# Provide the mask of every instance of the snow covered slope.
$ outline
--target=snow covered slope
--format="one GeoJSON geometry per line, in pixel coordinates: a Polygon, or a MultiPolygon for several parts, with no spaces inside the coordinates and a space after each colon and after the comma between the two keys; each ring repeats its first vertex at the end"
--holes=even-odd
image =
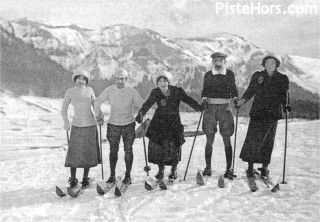
{"type": "MultiPolygon", "coordinates": [[[[24,18],[16,21],[8,21],[0,20],[0,27],[9,32],[26,43],[32,45],[35,49],[43,51],[53,60],[60,64],[65,68],[71,71],[76,68],[85,69],[95,78],[109,79],[117,67],[122,67],[129,70],[130,84],[136,86],[146,75],[150,82],[158,72],[164,70],[173,73],[173,84],[180,84],[192,92],[190,81],[203,72],[197,69],[209,70],[211,65],[210,56],[213,52],[220,51],[228,54],[228,65],[237,75],[236,81],[240,87],[245,88],[248,84],[250,77],[254,71],[261,69],[261,59],[270,52],[247,41],[243,37],[227,33],[217,33],[199,38],[177,39],[171,40],[154,31],[146,29],[141,29],[123,24],[109,26],[96,30],[82,28],[75,25],[65,26],[51,26],[24,18]]],[[[282,64],[280,70],[289,76],[290,81],[313,93],[319,94],[318,84],[319,60],[294,56],[281,55],[282,64]],[[305,68],[305,63],[313,69],[305,68]]]]}
{"type": "MultiPolygon", "coordinates": [[[[312,121],[292,120],[289,124],[286,181],[287,185],[280,185],[281,189],[278,193],[272,193],[258,180],[259,191],[253,193],[249,192],[245,174],[246,164],[238,158],[248,125],[248,119],[240,117],[239,122],[235,164],[235,172],[238,176],[235,180],[227,183],[224,189],[218,187],[217,182],[220,175],[224,173],[225,167],[225,158],[222,139],[217,133],[212,160],[214,173],[212,177],[205,179],[206,185],[199,187],[195,182],[195,176],[198,169],[204,169],[204,156],[205,136],[197,137],[186,181],[179,181],[183,176],[192,144],[194,138],[186,138],[187,142],[183,145],[182,160],[178,167],[178,180],[166,191],[157,190],[149,192],[144,189],[145,172],[143,170],[144,165],[143,144],[141,139],[135,140],[133,149],[135,155],[132,173],[133,182],[123,197],[115,198],[113,194],[114,190],[102,197],[97,195],[95,189],[96,182],[102,184],[100,166],[94,168],[90,171],[90,175],[94,180],[93,185],[82,195],[76,199],[68,197],[60,198],[55,195],[55,185],[63,187],[67,184],[69,170],[64,167],[67,145],[65,132],[62,128],[62,121],[57,110],[60,106],[62,100],[56,100],[33,97],[16,98],[6,94],[1,94],[0,101],[1,133],[0,164],[1,170],[0,190],[0,221],[178,221],[281,221],[319,221],[320,201],[319,142],[319,121],[312,121]]],[[[270,170],[272,176],[275,181],[282,181],[283,152],[284,144],[284,122],[280,121],[278,127],[270,170]]],[[[200,113],[182,113],[182,121],[188,129],[195,130],[200,113]]],[[[123,149],[120,149],[116,175],[123,176],[125,170],[123,149]]],[[[108,157],[109,147],[108,143],[103,143],[105,178],[109,175],[109,168],[108,157]]],[[[158,166],[151,164],[151,175],[156,174],[158,166]]],[[[82,178],[82,170],[78,170],[77,178],[82,178]]],[[[105,135],[105,125],[101,135],[105,135]]],[[[164,174],[169,175],[169,167],[164,174]]]]}

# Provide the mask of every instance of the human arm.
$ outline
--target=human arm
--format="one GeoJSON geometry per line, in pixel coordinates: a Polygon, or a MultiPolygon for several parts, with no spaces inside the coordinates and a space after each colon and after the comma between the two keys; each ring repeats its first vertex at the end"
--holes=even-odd
{"type": "Polygon", "coordinates": [[[201,105],[202,109],[207,109],[208,107],[208,91],[210,86],[209,85],[209,80],[208,82],[209,75],[207,72],[204,76],[203,84],[203,88],[201,94],[202,102],[201,100],[201,105]]]}
{"type": "Polygon", "coordinates": [[[257,87],[258,87],[257,82],[257,73],[254,73],[252,76],[248,87],[244,93],[241,99],[237,101],[237,105],[240,107],[252,98],[256,93],[257,87]]]}
{"type": "Polygon", "coordinates": [[[62,104],[61,111],[61,115],[63,119],[64,123],[64,124],[63,128],[68,131],[70,130],[70,125],[68,117],[68,108],[71,101],[71,97],[69,89],[65,94],[62,104]]]}
{"type": "Polygon", "coordinates": [[[156,104],[156,93],[157,95],[156,89],[153,89],[150,94],[145,103],[143,103],[143,104],[137,115],[135,119],[138,123],[141,123],[143,121],[143,117],[153,105],[155,102],[156,104]]]}
{"type": "Polygon", "coordinates": [[[238,98],[238,92],[235,79],[235,75],[231,70],[231,80],[230,85],[231,83],[230,90],[231,98],[234,99],[234,98],[238,98]]]}
{"type": "Polygon", "coordinates": [[[291,111],[291,107],[289,93],[289,80],[287,76],[283,75],[283,80],[280,87],[281,88],[280,93],[280,99],[284,112],[288,111],[289,112],[291,111]]]}
{"type": "Polygon", "coordinates": [[[91,103],[92,107],[94,107],[94,103],[96,99],[95,93],[94,92],[92,88],[91,89],[91,103]]]}
{"type": "Polygon", "coordinates": [[[104,90],[100,95],[100,96],[97,97],[94,103],[94,111],[95,117],[99,125],[103,125],[103,119],[104,117],[101,111],[101,105],[104,101],[108,100],[108,88],[104,90]]]}
{"type": "Polygon", "coordinates": [[[141,108],[143,104],[143,100],[141,96],[137,90],[133,89],[133,100],[134,106],[141,108]]]}
{"type": "Polygon", "coordinates": [[[196,111],[201,111],[203,110],[202,106],[198,104],[199,103],[192,98],[193,97],[188,96],[184,90],[180,87],[178,88],[181,101],[182,101],[190,106],[196,111]]]}

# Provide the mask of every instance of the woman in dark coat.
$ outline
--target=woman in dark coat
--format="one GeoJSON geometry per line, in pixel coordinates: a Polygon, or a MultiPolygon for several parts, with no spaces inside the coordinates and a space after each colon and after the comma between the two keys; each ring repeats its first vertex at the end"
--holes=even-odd
{"type": "Polygon", "coordinates": [[[158,164],[159,170],[155,177],[159,180],[163,178],[164,170],[164,165],[172,165],[170,176],[169,174],[169,179],[177,179],[177,165],[181,158],[181,146],[185,141],[183,133],[184,133],[184,128],[181,122],[179,111],[180,102],[183,101],[197,111],[201,111],[202,109],[200,105],[195,100],[188,96],[182,88],[170,85],[168,77],[165,75],[160,75],[156,80],[158,87],[152,90],[147,100],[143,105],[138,114],[135,120],[139,123],[143,122],[140,116],[144,116],[151,107],[156,103],[157,107],[149,126],[146,135],[149,139],[148,152],[148,159],[150,163],[158,164]]]}
{"type": "Polygon", "coordinates": [[[250,121],[246,137],[239,157],[244,161],[248,163],[247,177],[249,178],[253,177],[253,163],[262,163],[262,168],[259,168],[262,176],[269,176],[268,165],[270,162],[273,149],[275,136],[277,127],[277,121],[282,118],[282,108],[287,110],[286,101],[286,97],[289,86],[289,81],[287,76],[277,71],[281,61],[273,55],[269,55],[263,58],[262,65],[265,69],[261,71],[256,72],[252,75],[250,83],[241,100],[239,100],[238,105],[242,105],[254,97],[253,103],[250,112],[250,121]]]}

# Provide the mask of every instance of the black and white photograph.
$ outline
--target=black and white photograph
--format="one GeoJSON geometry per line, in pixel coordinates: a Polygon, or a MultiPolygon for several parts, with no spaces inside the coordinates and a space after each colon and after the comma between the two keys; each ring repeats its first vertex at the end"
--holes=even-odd
{"type": "Polygon", "coordinates": [[[78,0],[0,0],[0,136],[0,221],[117,221],[138,222],[287,221],[320,221],[320,109],[320,2],[316,0],[78,0]]]}

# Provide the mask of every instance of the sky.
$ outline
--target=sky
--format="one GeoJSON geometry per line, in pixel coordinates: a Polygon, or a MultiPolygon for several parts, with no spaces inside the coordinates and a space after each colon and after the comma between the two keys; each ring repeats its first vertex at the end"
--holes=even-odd
{"type": "Polygon", "coordinates": [[[9,20],[13,20],[25,17],[52,25],[63,25],[76,24],[82,27],[94,29],[122,23],[140,28],[147,28],[155,31],[170,38],[204,37],[214,33],[227,32],[241,36],[260,47],[279,54],[290,54],[308,57],[320,57],[319,49],[320,27],[319,21],[320,3],[316,0],[264,0],[258,1],[242,0],[236,1],[200,0],[86,0],[0,0],[0,17],[9,20]]]}

